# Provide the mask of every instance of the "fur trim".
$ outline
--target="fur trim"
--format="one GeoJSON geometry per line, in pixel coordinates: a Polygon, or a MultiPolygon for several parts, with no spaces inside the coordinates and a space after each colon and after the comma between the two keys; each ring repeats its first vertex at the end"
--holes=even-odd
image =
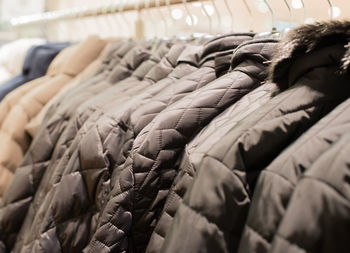
{"type": "Polygon", "coordinates": [[[341,61],[342,65],[340,70],[343,72],[349,71],[350,67],[350,21],[328,21],[326,22],[319,22],[315,24],[303,25],[290,31],[279,43],[277,47],[276,52],[272,60],[270,67],[269,80],[276,83],[282,90],[286,89],[287,84],[283,80],[286,75],[291,64],[295,58],[304,54],[325,46],[331,45],[337,43],[344,43],[347,50],[342,60],[341,61]]]}

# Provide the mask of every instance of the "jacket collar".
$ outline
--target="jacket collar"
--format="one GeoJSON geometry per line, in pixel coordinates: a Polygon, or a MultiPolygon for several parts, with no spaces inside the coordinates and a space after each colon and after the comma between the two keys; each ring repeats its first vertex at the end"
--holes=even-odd
{"type": "Polygon", "coordinates": [[[295,62],[298,58],[302,58],[304,55],[313,53],[321,49],[335,45],[343,44],[346,49],[345,52],[339,60],[339,73],[342,74],[349,71],[350,61],[350,21],[331,21],[329,22],[319,22],[315,24],[304,25],[292,30],[278,43],[276,51],[270,65],[269,79],[277,84],[282,91],[289,87],[288,81],[286,77],[289,73],[295,62]]]}
{"type": "Polygon", "coordinates": [[[234,33],[232,34],[227,34],[216,37],[213,39],[207,42],[203,45],[203,49],[202,49],[199,61],[199,66],[203,65],[206,61],[214,59],[217,55],[223,55],[232,54],[236,47],[245,42],[245,41],[252,40],[252,39],[254,35],[253,33],[234,33]]]}

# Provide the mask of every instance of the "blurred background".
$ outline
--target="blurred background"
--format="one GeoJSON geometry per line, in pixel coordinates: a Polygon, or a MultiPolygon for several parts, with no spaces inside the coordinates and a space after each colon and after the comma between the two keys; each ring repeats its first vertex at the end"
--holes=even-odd
{"type": "Polygon", "coordinates": [[[193,33],[208,33],[217,34],[234,31],[250,31],[261,32],[271,30],[272,25],[278,30],[304,23],[312,23],[318,21],[330,19],[332,14],[334,19],[343,19],[350,18],[350,5],[349,0],[276,0],[226,0],[197,1],[156,8],[128,11],[106,15],[83,17],[51,22],[43,22],[33,25],[18,25],[18,21],[23,21],[27,15],[39,15],[44,12],[62,10],[67,11],[82,8],[94,10],[104,5],[117,3],[121,5],[134,5],[135,9],[142,4],[147,6],[152,1],[124,0],[117,1],[107,0],[0,0],[1,23],[0,30],[0,40],[5,41],[23,37],[43,37],[53,41],[62,41],[66,40],[77,41],[82,39],[91,34],[98,34],[103,37],[141,37],[148,38],[181,35],[186,36],[193,33]]]}

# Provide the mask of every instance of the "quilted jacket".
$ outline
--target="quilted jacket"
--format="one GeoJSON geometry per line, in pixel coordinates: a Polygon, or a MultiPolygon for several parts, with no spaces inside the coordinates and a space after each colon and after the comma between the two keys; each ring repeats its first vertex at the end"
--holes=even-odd
{"type": "MultiPolygon", "coordinates": [[[[80,85],[83,89],[78,96],[73,97],[72,92],[70,97],[66,97],[67,101],[72,102],[71,106],[60,101],[48,110],[53,117],[45,117],[45,123],[41,128],[38,133],[26,155],[23,162],[19,168],[20,172],[19,174],[23,176],[20,180],[24,179],[28,182],[33,183],[32,185],[21,184],[22,190],[15,189],[7,191],[9,197],[4,197],[1,210],[0,215],[10,216],[4,219],[16,219],[16,223],[11,223],[10,226],[6,226],[5,232],[0,234],[4,234],[7,238],[15,238],[18,231],[22,223],[31,202],[39,184],[44,171],[48,166],[52,153],[52,151],[61,132],[64,128],[66,121],[73,112],[76,107],[74,103],[79,103],[79,99],[84,99],[89,96],[93,96],[93,92],[98,90],[105,83],[93,83],[107,75],[103,72],[113,73],[117,72],[121,73],[120,79],[128,76],[133,66],[138,65],[138,62],[142,62],[144,58],[149,56],[148,51],[138,47],[133,50],[129,51],[133,46],[131,42],[130,46],[118,48],[114,58],[110,61],[108,65],[118,61],[124,53],[126,55],[117,66],[114,67],[115,72],[111,71],[109,65],[106,71],[101,72],[101,76],[80,85]],[[21,215],[16,217],[11,215],[18,209],[21,215]],[[57,110],[54,114],[50,112],[57,110]],[[14,199],[13,193],[17,196],[14,199]],[[35,171],[35,175],[31,174],[35,171]],[[12,237],[12,232],[15,235],[12,237]],[[34,182],[32,179],[34,175],[34,182]]],[[[15,243],[13,239],[8,245],[15,243]]],[[[115,75],[114,79],[119,79],[115,75]]]]}
{"type": "Polygon", "coordinates": [[[350,199],[349,190],[349,169],[350,135],[348,130],[346,134],[315,161],[301,177],[295,188],[284,216],[272,241],[270,252],[305,252],[316,253],[337,252],[342,253],[349,252],[349,242],[350,222],[349,215],[350,211],[349,204],[350,199]]]}
{"type": "Polygon", "coordinates": [[[115,65],[119,63],[121,59],[134,44],[123,45],[122,41],[109,43],[100,54],[102,58],[100,64],[96,68],[93,75],[88,79],[77,83],[73,83],[73,87],[70,87],[71,83],[64,87],[40,112],[32,121],[27,124],[26,131],[34,138],[38,132],[40,128],[41,124],[45,124],[44,122],[48,120],[55,112],[60,105],[66,101],[72,98],[70,91],[76,95],[78,91],[82,89],[82,87],[87,88],[85,87],[93,86],[98,83],[106,79],[108,75],[115,65]],[[36,126],[37,122],[32,122],[34,121],[40,121],[40,125],[36,126]],[[34,124],[34,127],[30,126],[34,124]],[[36,118],[41,117],[38,119],[36,118]]]}
{"type": "Polygon", "coordinates": [[[135,139],[133,147],[125,165],[121,164],[114,169],[112,177],[115,182],[108,202],[100,220],[99,228],[86,251],[89,252],[110,250],[115,251],[122,251],[130,247],[136,252],[143,252],[158,218],[166,197],[168,190],[176,172],[176,160],[185,144],[202,126],[197,120],[204,125],[213,117],[255,87],[257,87],[266,75],[262,71],[267,68],[261,63],[268,59],[263,51],[262,55],[258,49],[256,53],[241,55],[235,59],[233,71],[210,83],[170,105],[153,119],[150,124],[143,128],[135,139]],[[118,228],[122,229],[126,235],[119,238],[110,236],[107,232],[118,228]],[[243,73],[245,64],[253,63],[251,70],[255,76],[251,77],[243,73]],[[132,212],[132,224],[130,218],[126,220],[128,212],[132,212]],[[243,82],[238,83],[234,82],[236,78],[243,82]],[[143,186],[138,180],[145,180],[143,186]],[[153,157],[157,157],[154,163],[152,161],[153,157]],[[149,178],[144,179],[148,173],[149,178]],[[179,133],[174,129],[179,129],[179,133]]]}
{"type": "MultiPolygon", "coordinates": [[[[239,252],[270,252],[272,240],[275,236],[278,238],[277,230],[286,213],[289,201],[299,181],[309,169],[316,160],[336,142],[340,139],[343,134],[349,131],[350,124],[350,120],[348,116],[350,113],[350,100],[348,99],[336,108],[316,124],[280,155],[262,172],[257,183],[251,205],[241,242],[239,252]]],[[[320,211],[325,209],[320,207],[320,211]]],[[[339,252],[338,250],[333,252],[339,252]]]]}
{"type": "Polygon", "coordinates": [[[63,88],[47,103],[36,117],[31,120],[26,126],[26,132],[34,138],[38,131],[48,110],[51,106],[59,101],[62,96],[71,90],[79,84],[88,80],[94,77],[97,72],[103,64],[103,60],[110,54],[111,48],[114,44],[114,42],[108,42],[97,58],[91,63],[73,80],[69,83],[63,88]]]}
{"type": "MultiPolygon", "coordinates": [[[[343,134],[349,131],[350,123],[350,99],[348,99],[340,105],[311,128],[304,134],[293,144],[284,151],[262,172],[257,183],[241,242],[239,252],[269,252],[271,248],[271,243],[284,216],[290,199],[299,180],[319,157],[336,142],[338,141],[343,134]]],[[[342,62],[349,62],[350,58],[344,57],[342,62]]],[[[330,27],[334,30],[340,31],[340,27],[330,27]]],[[[345,33],[350,27],[343,26],[345,33]]],[[[344,64],[342,68],[346,70],[348,66],[344,64]]],[[[341,252],[337,250],[331,250],[334,252],[341,252]]]]}
{"type": "MultiPolygon", "coordinates": [[[[14,172],[21,162],[25,153],[29,146],[31,139],[25,132],[24,128],[27,122],[37,114],[42,108],[54,95],[58,91],[78,74],[91,62],[95,59],[106,43],[97,37],[91,37],[78,45],[62,50],[63,56],[58,59],[62,63],[56,64],[57,70],[56,74],[50,75],[50,70],[44,82],[37,86],[27,90],[25,94],[18,99],[17,103],[10,107],[8,112],[1,123],[0,134],[0,171],[7,180],[1,179],[8,183],[1,185],[0,195],[2,195],[7,186],[11,181],[10,175],[14,172]]],[[[11,99],[11,96],[2,100],[1,107],[5,107],[11,99]]],[[[12,92],[15,94],[22,93],[21,87],[12,92]]]]}
{"type": "MultiPolygon", "coordinates": [[[[221,51],[230,50],[235,44],[239,44],[242,40],[250,38],[246,36],[242,38],[235,37],[236,43],[228,35],[223,38],[217,39],[205,46],[199,63],[187,64],[179,67],[180,72],[173,72],[178,75],[171,75],[160,83],[157,83],[156,87],[150,89],[150,91],[140,96],[148,99],[143,99],[142,104],[145,104],[149,99],[167,86],[167,91],[160,94],[155,97],[152,102],[148,102],[147,110],[139,109],[138,112],[133,113],[135,119],[140,120],[141,117],[145,118],[143,114],[147,115],[147,120],[143,120],[141,124],[145,125],[159,112],[166,107],[166,105],[172,103],[197,87],[203,85],[216,78],[214,65],[214,54],[216,49],[215,45],[221,45],[221,51]],[[187,74],[197,64],[202,67],[198,71],[194,71],[191,75],[181,78],[180,81],[170,86],[170,81],[172,82],[178,78],[187,74]],[[185,87],[185,93],[183,90],[174,88],[178,86],[185,87]],[[186,86],[182,84],[184,78],[189,82],[186,86]],[[153,102],[153,106],[148,105],[153,102]],[[164,106],[160,106],[162,102],[164,106]]],[[[129,99],[153,84],[160,79],[165,77],[170,73],[170,68],[166,67],[169,64],[160,64],[150,71],[153,78],[146,77],[144,81],[135,83],[135,79],[127,80],[125,88],[119,83],[116,87],[112,87],[96,97],[81,106],[78,110],[78,115],[70,126],[70,130],[66,131],[68,136],[64,142],[73,138],[76,143],[80,142],[81,137],[89,127],[85,126],[85,131],[81,131],[80,136],[76,138],[76,130],[80,128],[92,113],[93,115],[89,123],[94,123],[102,116],[103,112],[108,111],[108,109],[113,108],[109,113],[109,117],[115,118],[117,116],[111,116],[120,114],[120,106],[121,102],[129,99]]],[[[128,112],[129,113],[139,107],[141,99],[137,97],[126,104],[132,106],[133,110],[129,107],[128,112]]],[[[139,69],[135,71],[135,75],[139,75],[139,72],[149,68],[154,61],[153,59],[150,63],[145,62],[139,69]]],[[[181,61],[186,62],[187,52],[192,50],[192,45],[185,50],[178,60],[179,64],[181,61]]],[[[139,129],[144,128],[137,122],[132,122],[133,129],[137,124],[139,129]]],[[[166,58],[173,57],[175,53],[171,52],[166,58]]],[[[129,116],[123,115],[124,122],[129,116]]],[[[179,50],[177,45],[174,49],[177,51],[179,50]]],[[[66,167],[63,162],[59,165],[66,167]]],[[[140,129],[133,135],[136,136],[140,129]]],[[[125,103],[123,110],[127,107],[125,103]]],[[[199,60],[195,58],[192,60],[196,61],[199,60]]],[[[230,54],[229,51],[224,53],[230,54]]],[[[75,146],[72,150],[76,150],[75,146]]],[[[124,129],[125,133],[128,130],[124,129]]]]}
{"type": "Polygon", "coordinates": [[[286,36],[277,49],[271,65],[271,79],[278,85],[280,92],[274,97],[237,124],[221,138],[214,142],[197,167],[193,182],[185,194],[184,198],[176,212],[175,218],[163,244],[162,251],[167,252],[236,252],[240,241],[258,175],[280,152],[294,141],[304,132],[348,97],[350,93],[349,81],[350,75],[341,71],[340,65],[345,53],[345,45],[348,39],[340,23],[334,22],[329,25],[329,31],[324,23],[302,26],[286,36]]]}
{"type": "MultiPolygon", "coordinates": [[[[185,151],[181,160],[177,175],[170,190],[160,218],[153,232],[149,243],[147,247],[147,252],[160,252],[164,239],[169,228],[172,223],[173,218],[186,190],[190,185],[195,172],[195,164],[199,164],[203,156],[211,147],[211,143],[222,137],[243,118],[269,100],[273,92],[276,91],[276,85],[272,83],[266,83],[244,95],[237,103],[235,103],[214,119],[185,147],[185,151]]],[[[246,57],[250,54],[254,54],[259,50],[271,53],[269,57],[265,52],[265,57],[271,59],[276,42],[272,40],[264,40],[260,41],[255,41],[239,48],[235,53],[231,62],[233,64],[242,57],[246,57]]],[[[244,72],[249,76],[255,73],[248,70],[244,72]]],[[[238,78],[238,82],[244,82],[246,79],[238,78]]],[[[257,79],[252,79],[252,82],[257,82],[257,79]]],[[[267,74],[267,70],[263,73],[267,74]]]]}
{"type": "MultiPolygon", "coordinates": [[[[69,156],[70,158],[66,166],[61,166],[62,162],[64,163],[64,156],[63,158],[55,169],[53,173],[49,173],[46,175],[51,175],[49,182],[44,177],[44,182],[52,183],[49,185],[56,185],[49,192],[46,196],[52,196],[53,192],[58,192],[66,188],[65,183],[67,179],[72,182],[68,183],[73,187],[76,183],[71,181],[69,178],[71,174],[81,169],[77,165],[82,160],[82,167],[86,169],[86,166],[95,166],[97,161],[99,161],[100,152],[98,148],[96,151],[90,150],[88,154],[80,147],[79,161],[76,161],[76,153],[70,154],[69,156]],[[95,162],[90,164],[91,152],[96,152],[93,156],[95,157],[95,162]]],[[[99,171],[92,170],[88,170],[88,168],[82,172],[83,178],[85,182],[88,182],[88,193],[94,194],[96,200],[95,204],[100,207],[102,203],[100,203],[101,199],[103,200],[103,198],[105,187],[97,187],[97,189],[93,186],[99,183],[96,179],[98,179],[100,174],[102,175],[105,170],[103,170],[98,167],[99,171]],[[96,190],[95,194],[93,190],[96,190]]],[[[62,196],[62,193],[54,196],[58,197],[46,197],[40,206],[46,206],[43,209],[39,208],[39,210],[36,214],[36,217],[42,217],[42,212],[51,212],[49,206],[56,206],[58,200],[63,198],[70,202],[71,196],[66,195],[62,196]]],[[[37,225],[36,222],[42,223],[42,219],[37,221],[35,217],[33,224],[27,227],[22,227],[22,231],[28,230],[29,231],[33,231],[37,225]]],[[[107,154],[104,154],[108,157],[109,153],[114,155],[118,151],[116,146],[109,146],[109,143],[106,147],[107,154]]],[[[72,238],[68,238],[62,242],[62,247],[66,249],[73,248],[69,244],[69,240],[73,240],[72,238]]],[[[167,83],[168,85],[172,82],[177,79],[175,75],[171,75],[167,78],[161,83],[167,83]]],[[[98,217],[98,213],[95,209],[93,213],[89,211],[82,217],[88,216],[92,217],[92,222],[94,221],[94,217],[98,217]]],[[[45,242],[48,238],[44,236],[43,238],[39,238],[32,243],[34,249],[36,248],[36,244],[40,243],[44,240],[45,242]]],[[[104,135],[110,139],[110,144],[115,139],[114,135],[107,134],[101,133],[101,139],[105,138],[104,135]]],[[[76,213],[72,214],[63,212],[61,219],[69,220],[71,217],[71,215],[76,215],[76,213]]],[[[78,236],[74,241],[81,241],[86,238],[82,237],[82,235],[76,235],[78,236]]],[[[196,68],[188,66],[187,69],[187,73],[192,71],[196,68]]],[[[81,226],[86,224],[86,220],[82,218],[81,222],[81,226]]],[[[96,140],[92,139],[93,146],[100,147],[96,145],[96,140]]],[[[86,203],[83,198],[82,200],[85,204],[90,206],[94,203],[86,203]]],[[[158,74],[160,69],[159,70],[159,66],[153,74],[158,74]]],[[[72,223],[68,222],[69,226],[67,224],[67,229],[71,229],[71,224],[72,223]]],[[[78,146],[84,147],[85,149],[86,145],[83,140],[83,144],[78,146]]],[[[87,135],[87,141],[91,141],[90,135],[87,135]]],[[[185,74],[183,65],[180,72],[185,74]]],[[[15,251],[18,246],[21,244],[17,242],[15,246],[15,251]]],[[[129,105],[133,105],[136,109],[135,101],[134,101],[129,105]]],[[[86,208],[82,208],[79,212],[85,212],[86,208]]],[[[43,216],[47,217],[52,216],[48,213],[43,216]]],[[[105,128],[110,125],[100,125],[105,128]]],[[[30,217],[26,217],[26,220],[31,220],[30,217]]],[[[91,226],[91,230],[93,233],[93,226],[91,226]]],[[[95,134],[95,131],[88,132],[95,134]]],[[[113,131],[118,134],[117,130],[113,131]]],[[[30,241],[31,237],[32,236],[28,236],[30,241]]],[[[84,195],[80,195],[80,197],[84,197],[84,195]]],[[[116,103],[114,107],[116,110],[116,103]]],[[[174,73],[179,73],[178,71],[174,73]]],[[[155,85],[159,85],[158,83],[155,85]]]]}

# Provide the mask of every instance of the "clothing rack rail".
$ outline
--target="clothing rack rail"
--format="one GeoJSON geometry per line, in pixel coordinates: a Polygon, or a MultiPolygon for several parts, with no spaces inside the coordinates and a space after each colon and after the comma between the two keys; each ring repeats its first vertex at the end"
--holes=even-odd
{"type": "MultiPolygon", "coordinates": [[[[124,12],[131,11],[140,11],[144,9],[151,8],[155,8],[172,5],[182,4],[186,1],[182,0],[160,0],[158,4],[156,4],[156,0],[150,0],[148,7],[145,5],[145,1],[139,0],[133,2],[129,1],[125,4],[119,3],[110,4],[106,5],[102,5],[96,8],[81,7],[64,10],[51,11],[38,14],[28,15],[13,18],[7,21],[13,28],[20,27],[31,25],[39,25],[45,23],[81,18],[98,16],[124,12]]],[[[187,0],[186,3],[196,2],[200,2],[200,0],[187,0]]]]}

